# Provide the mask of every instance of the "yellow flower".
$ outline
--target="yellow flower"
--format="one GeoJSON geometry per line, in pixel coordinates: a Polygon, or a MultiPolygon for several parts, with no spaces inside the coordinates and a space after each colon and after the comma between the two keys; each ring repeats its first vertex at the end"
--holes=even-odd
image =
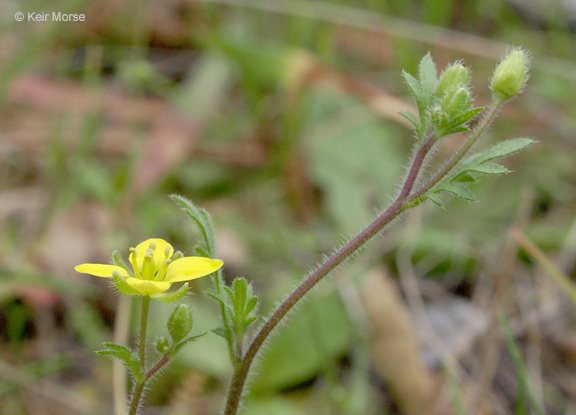
{"type": "Polygon", "coordinates": [[[167,294],[161,294],[169,289],[172,283],[187,281],[209,275],[223,266],[223,260],[195,256],[185,257],[178,253],[173,258],[174,250],[172,246],[163,239],[151,238],[130,249],[129,259],[133,269],[133,274],[122,266],[99,264],[82,264],[73,268],[78,272],[106,278],[113,278],[118,288],[124,282],[134,291],[129,294],[140,295],[146,295],[160,300],[171,301],[166,298],[167,294]]]}

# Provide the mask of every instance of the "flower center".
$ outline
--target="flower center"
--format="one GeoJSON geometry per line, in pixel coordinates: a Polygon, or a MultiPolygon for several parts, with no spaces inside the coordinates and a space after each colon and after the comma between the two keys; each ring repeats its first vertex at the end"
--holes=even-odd
{"type": "Polygon", "coordinates": [[[171,262],[170,255],[170,247],[166,247],[164,251],[164,258],[161,264],[156,264],[155,259],[155,254],[157,247],[156,242],[151,242],[148,249],[145,250],[145,254],[140,266],[137,258],[138,254],[137,250],[134,248],[130,248],[131,255],[130,256],[130,261],[136,278],[151,281],[164,281],[168,266],[171,262]]]}

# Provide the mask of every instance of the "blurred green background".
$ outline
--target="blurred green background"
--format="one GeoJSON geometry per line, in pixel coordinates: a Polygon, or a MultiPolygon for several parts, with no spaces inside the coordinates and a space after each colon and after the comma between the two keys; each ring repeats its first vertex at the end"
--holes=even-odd
{"type": "MultiPolygon", "coordinates": [[[[503,310],[510,314],[542,406],[554,414],[574,413],[576,401],[574,308],[528,253],[511,241],[508,230],[515,225],[570,277],[576,274],[576,99],[576,11],[569,1],[436,0],[376,1],[168,0],[4,1],[0,7],[0,414],[38,414],[113,413],[112,362],[92,352],[111,339],[120,314],[131,310],[104,281],[75,273],[72,267],[83,262],[107,262],[114,248],[127,255],[128,248],[149,237],[162,237],[182,251],[191,250],[198,235],[194,225],[167,196],[178,192],[213,213],[219,249],[227,277],[245,276],[260,294],[265,315],[331,249],[362,228],[395,195],[413,145],[413,134],[396,112],[414,107],[400,76],[401,69],[414,73],[422,56],[430,50],[440,70],[460,58],[472,69],[476,106],[489,103],[488,78],[509,44],[523,46],[532,54],[531,78],[524,94],[503,109],[483,144],[529,135],[539,143],[504,162],[514,173],[498,178],[487,177],[474,184],[479,202],[446,199],[445,210],[426,203],[397,224],[362,255],[315,290],[270,343],[253,376],[245,414],[372,414],[408,412],[394,377],[379,370],[375,353],[370,347],[370,320],[362,304],[364,280],[375,269],[399,281],[418,327],[417,302],[411,301],[410,281],[417,281],[427,309],[462,300],[482,327],[454,352],[461,363],[457,384],[469,413],[517,413],[515,366],[498,363],[491,350],[507,362],[507,352],[494,328],[492,311],[503,310]],[[52,12],[85,14],[85,22],[52,22],[52,12]],[[48,21],[28,21],[28,12],[49,13],[48,21]],[[496,363],[495,374],[487,375],[485,362],[496,363]],[[24,12],[24,22],[15,21],[15,12],[24,12]]],[[[148,392],[146,414],[219,414],[231,371],[223,339],[211,334],[186,348],[148,392]]],[[[185,299],[195,310],[197,332],[219,326],[216,304],[201,293],[211,285],[203,278],[194,283],[195,296],[185,299]]],[[[150,336],[162,336],[171,305],[153,304],[150,336]]],[[[457,148],[462,138],[452,137],[438,153],[439,163],[457,148]]],[[[450,396],[443,387],[435,412],[451,414],[450,396]]],[[[443,377],[437,355],[426,363],[433,376],[443,377]]],[[[451,308],[438,313],[443,324],[455,325],[448,317],[461,314],[451,308]]]]}

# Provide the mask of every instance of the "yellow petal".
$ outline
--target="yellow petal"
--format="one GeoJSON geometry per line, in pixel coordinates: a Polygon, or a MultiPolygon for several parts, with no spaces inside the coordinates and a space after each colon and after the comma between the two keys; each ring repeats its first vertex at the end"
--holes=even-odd
{"type": "Polygon", "coordinates": [[[130,277],[132,278],[127,278],[126,282],[133,288],[145,295],[155,294],[160,293],[167,291],[170,287],[172,283],[166,282],[159,282],[144,280],[130,277]]]}
{"type": "Polygon", "coordinates": [[[99,277],[110,278],[112,277],[112,271],[118,271],[123,277],[128,277],[129,275],[125,269],[121,267],[113,265],[99,264],[93,264],[87,263],[79,265],[74,268],[77,272],[91,275],[99,277]]]}
{"type": "Polygon", "coordinates": [[[164,280],[171,283],[176,282],[186,281],[202,277],[217,271],[223,265],[223,261],[219,259],[213,259],[201,257],[185,257],[176,260],[170,263],[167,270],[166,276],[164,280]]]}
{"type": "MultiPolygon", "coordinates": [[[[150,238],[145,241],[138,244],[135,248],[137,254],[136,258],[139,269],[141,270],[145,254],[146,256],[146,250],[150,248],[150,243],[153,242],[156,244],[156,248],[154,254],[155,272],[157,272],[162,265],[166,257],[165,252],[166,248],[168,248],[168,259],[173,255],[174,251],[173,247],[166,241],[162,239],[158,238],[150,238]]],[[[130,255],[130,262],[132,263],[133,252],[130,255]]]]}

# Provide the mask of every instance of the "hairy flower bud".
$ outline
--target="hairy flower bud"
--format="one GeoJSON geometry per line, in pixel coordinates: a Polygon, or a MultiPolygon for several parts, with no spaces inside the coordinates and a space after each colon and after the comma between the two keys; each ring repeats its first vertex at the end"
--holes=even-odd
{"type": "Polygon", "coordinates": [[[170,316],[167,324],[170,335],[175,343],[177,343],[185,338],[190,332],[192,330],[193,320],[192,312],[186,304],[182,304],[177,307],[173,311],[170,316]]]}
{"type": "Polygon", "coordinates": [[[436,87],[435,93],[437,97],[442,97],[452,89],[456,89],[460,87],[467,87],[469,82],[469,74],[468,69],[459,63],[455,63],[447,68],[442,75],[436,87]]]}
{"type": "Polygon", "coordinates": [[[164,337],[160,337],[157,341],[156,343],[156,347],[157,351],[163,354],[169,353],[170,349],[168,340],[164,337]]]}
{"type": "Polygon", "coordinates": [[[518,94],[523,88],[526,82],[527,76],[527,58],[525,52],[518,49],[514,49],[505,57],[497,67],[491,80],[490,88],[494,96],[498,101],[502,102],[511,98],[518,94]]]}
{"type": "Polygon", "coordinates": [[[454,89],[448,92],[448,93],[444,98],[441,103],[441,107],[443,111],[447,114],[451,116],[455,116],[462,112],[467,111],[470,107],[472,101],[470,93],[467,88],[461,87],[460,88],[454,89]]]}

